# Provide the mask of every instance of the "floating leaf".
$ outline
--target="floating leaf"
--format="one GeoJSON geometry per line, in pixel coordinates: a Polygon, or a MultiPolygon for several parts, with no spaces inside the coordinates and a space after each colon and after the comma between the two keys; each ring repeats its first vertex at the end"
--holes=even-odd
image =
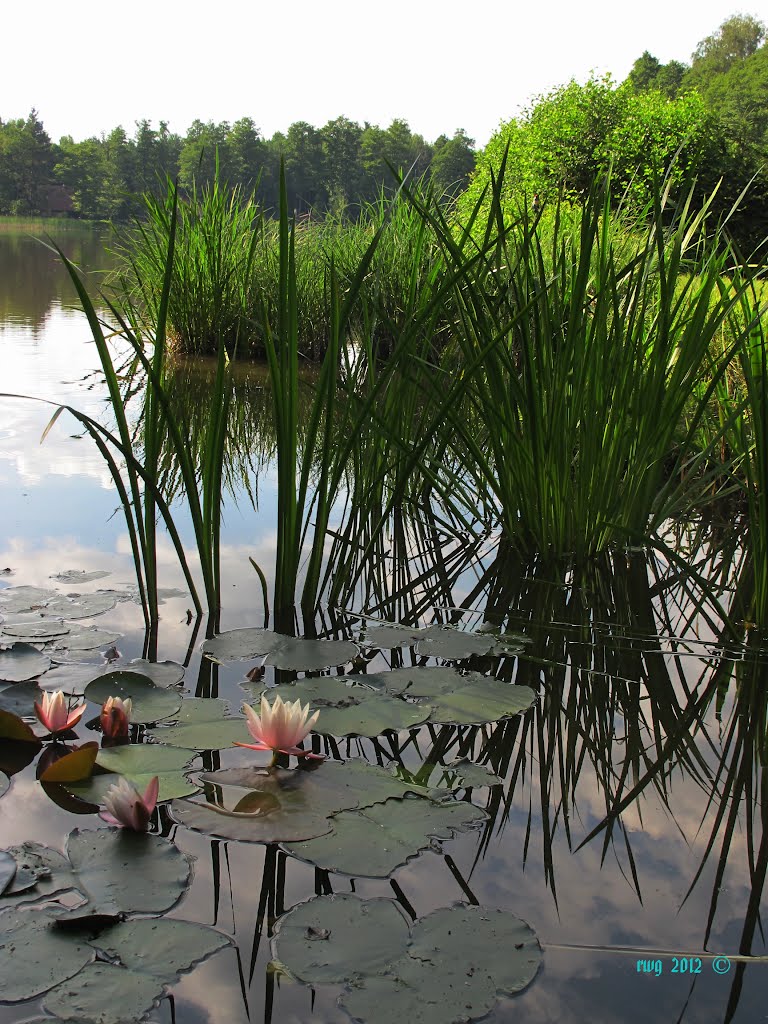
{"type": "Polygon", "coordinates": [[[8,848],[5,852],[13,857],[17,866],[16,874],[12,882],[0,899],[0,909],[36,902],[49,898],[54,894],[72,889],[76,884],[69,861],[59,852],[34,842],[27,842],[8,848]]]}
{"type": "Polygon", "coordinates": [[[9,686],[0,692],[0,709],[21,717],[34,717],[34,703],[41,701],[41,693],[37,683],[28,681],[9,686]]]}
{"type": "Polygon", "coordinates": [[[48,766],[39,776],[40,781],[46,783],[63,783],[76,782],[90,777],[99,751],[99,743],[94,742],[83,745],[77,749],[68,752],[48,766]]]}
{"type": "Polygon", "coordinates": [[[104,666],[84,663],[73,663],[64,665],[57,665],[48,672],[38,681],[38,685],[41,689],[51,692],[59,690],[68,695],[77,696],[82,696],[88,684],[99,676],[105,674],[104,666]]]}
{"type": "Polygon", "coordinates": [[[6,793],[10,787],[10,779],[4,772],[0,771],[0,797],[6,793]]]}
{"type": "Polygon", "coordinates": [[[45,641],[55,638],[61,638],[70,632],[69,626],[59,620],[42,618],[34,621],[12,622],[14,623],[4,622],[2,626],[2,633],[9,637],[16,637],[27,640],[31,639],[45,641]]]}
{"type": "Polygon", "coordinates": [[[67,854],[77,879],[78,887],[88,898],[88,908],[77,908],[76,916],[87,914],[117,915],[123,913],[162,913],[176,903],[188,886],[190,874],[189,862],[174,845],[159,836],[122,829],[101,829],[97,831],[82,831],[75,829],[68,837],[67,854]]]}
{"type": "Polygon", "coordinates": [[[215,698],[184,698],[176,716],[176,724],[160,727],[148,731],[155,741],[166,745],[199,750],[228,748],[238,741],[247,741],[249,737],[244,718],[224,718],[229,708],[225,701],[215,698]]]}
{"type": "Polygon", "coordinates": [[[13,713],[0,709],[0,739],[11,741],[18,741],[23,743],[40,745],[40,741],[29,726],[13,713]]]}
{"type": "Polygon", "coordinates": [[[84,1021],[90,1024],[132,1024],[142,1018],[163,995],[163,982],[153,975],[105,963],[89,964],[74,978],[50,992],[43,1001],[44,1008],[62,1021],[84,1021]]]}
{"type": "Polygon", "coordinates": [[[320,716],[312,731],[336,736],[357,735],[373,737],[391,729],[398,731],[412,728],[426,721],[431,711],[430,707],[410,703],[360,685],[353,685],[350,680],[333,677],[316,677],[261,690],[270,702],[279,694],[284,701],[299,699],[302,703],[309,702],[312,711],[319,710],[320,716]]]}
{"type": "Polygon", "coordinates": [[[459,630],[452,626],[433,625],[427,628],[417,644],[416,652],[419,656],[434,657],[446,660],[461,660],[474,656],[511,654],[523,649],[521,645],[510,642],[506,643],[487,633],[480,634],[459,630]]]}
{"type": "Polygon", "coordinates": [[[224,632],[215,637],[204,642],[201,649],[203,654],[212,661],[222,664],[231,661],[250,660],[267,655],[283,641],[282,635],[256,627],[248,627],[224,632]]]}
{"type": "Polygon", "coordinates": [[[46,615],[59,616],[66,619],[74,619],[87,618],[101,614],[113,608],[117,601],[117,595],[111,591],[97,591],[89,594],[83,594],[57,595],[46,602],[44,611],[46,615]]]}
{"type": "Polygon", "coordinates": [[[55,590],[26,586],[22,586],[0,590],[0,608],[6,614],[19,614],[39,610],[45,606],[46,602],[59,596],[55,590]]]}
{"type": "Polygon", "coordinates": [[[172,976],[189,969],[194,965],[230,943],[227,937],[207,926],[181,920],[147,919],[125,922],[103,934],[98,940],[98,947],[129,969],[142,971],[170,981],[172,976]]]}
{"type": "Polygon", "coordinates": [[[188,795],[195,792],[199,787],[187,779],[184,774],[195,755],[193,751],[152,744],[141,743],[101,748],[95,761],[109,774],[94,776],[86,783],[68,786],[69,791],[80,799],[96,804],[102,804],[105,791],[119,781],[117,775],[124,775],[142,794],[153,777],[159,778],[159,802],[188,795]]]}
{"type": "Polygon", "coordinates": [[[351,893],[316,897],[296,906],[280,918],[275,928],[273,946],[275,958],[289,969],[292,976],[300,981],[311,984],[341,983],[374,974],[402,955],[410,936],[409,925],[394,900],[383,898],[363,899],[351,893]]]}
{"type": "Polygon", "coordinates": [[[41,914],[11,908],[0,915],[0,948],[4,951],[0,961],[0,991],[4,1002],[16,1002],[37,996],[77,974],[94,956],[94,950],[88,944],[70,936],[64,936],[51,926],[50,919],[41,914]]]}
{"type": "Polygon", "coordinates": [[[112,671],[95,678],[85,689],[85,699],[101,705],[111,696],[123,699],[130,698],[132,702],[131,721],[140,724],[156,722],[174,715],[181,705],[182,701],[181,695],[174,691],[158,687],[151,679],[136,672],[112,671]]]}
{"type": "Polygon", "coordinates": [[[504,781],[486,766],[476,764],[466,759],[462,759],[441,767],[443,772],[452,777],[452,785],[459,785],[465,788],[483,786],[491,786],[500,784],[504,781]]]}
{"type": "Polygon", "coordinates": [[[431,838],[450,838],[454,831],[460,831],[486,817],[486,813],[472,804],[461,801],[434,802],[427,799],[411,796],[401,800],[391,800],[356,811],[343,811],[333,817],[334,832],[306,842],[285,843],[289,851],[324,869],[362,877],[387,877],[399,866],[431,844],[431,838]]]}
{"type": "Polygon", "coordinates": [[[107,648],[121,639],[122,634],[101,629],[95,626],[82,626],[77,623],[72,623],[69,627],[69,632],[62,640],[54,645],[56,649],[60,647],[73,652],[87,651],[107,648]]]}
{"type": "Polygon", "coordinates": [[[281,643],[267,656],[266,663],[282,670],[301,671],[318,671],[322,669],[343,665],[354,660],[359,654],[359,646],[349,641],[341,641],[283,637],[281,643]]]}
{"type": "Polygon", "coordinates": [[[93,581],[111,575],[110,571],[102,570],[93,570],[91,571],[70,569],[49,577],[63,583],[72,584],[80,584],[93,581]]]}
{"type": "Polygon", "coordinates": [[[50,659],[39,652],[36,648],[29,644],[21,642],[16,642],[4,650],[0,650],[0,680],[8,682],[20,682],[34,678],[46,672],[51,664],[50,659]]]}
{"type": "Polygon", "coordinates": [[[4,851],[0,851],[0,894],[4,893],[6,889],[10,886],[16,874],[17,868],[16,861],[10,853],[4,851]]]}
{"type": "Polygon", "coordinates": [[[361,645],[367,648],[385,650],[394,648],[414,645],[419,639],[425,636],[426,630],[419,628],[388,624],[383,626],[366,627],[364,637],[359,641],[361,645]]]}
{"type": "Polygon", "coordinates": [[[135,659],[126,663],[116,663],[112,665],[110,671],[130,672],[137,673],[150,679],[159,687],[166,688],[174,686],[182,682],[185,672],[184,666],[173,661],[151,662],[144,659],[135,659]]]}
{"type": "MultiPolygon", "coordinates": [[[[394,694],[430,699],[466,684],[462,681],[466,678],[458,670],[445,666],[413,666],[398,668],[387,672],[369,673],[360,677],[360,681],[374,687],[394,694]]],[[[468,673],[469,677],[480,679],[485,678],[478,673],[468,673]]]]}

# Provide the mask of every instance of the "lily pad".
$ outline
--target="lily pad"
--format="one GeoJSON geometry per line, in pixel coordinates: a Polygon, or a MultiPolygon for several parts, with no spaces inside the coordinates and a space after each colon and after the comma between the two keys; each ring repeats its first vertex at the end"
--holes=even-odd
{"type": "Polygon", "coordinates": [[[27,842],[8,848],[4,852],[12,856],[16,862],[17,870],[14,878],[0,899],[0,909],[17,906],[21,904],[34,903],[50,898],[54,894],[72,889],[76,884],[69,861],[58,851],[34,842],[27,842]]]}
{"type": "Polygon", "coordinates": [[[423,849],[432,845],[432,839],[446,839],[488,816],[484,811],[467,802],[451,801],[436,803],[427,799],[413,796],[400,800],[391,800],[356,811],[343,811],[333,817],[333,833],[304,842],[285,843],[290,852],[324,869],[361,877],[387,877],[399,866],[423,849]]]}
{"type": "Polygon", "coordinates": [[[442,771],[451,778],[452,786],[458,785],[464,788],[499,785],[504,781],[486,766],[477,764],[467,759],[463,759],[443,766],[442,771]]]}
{"type": "Polygon", "coordinates": [[[420,656],[440,658],[444,660],[461,660],[474,656],[511,654],[523,649],[520,644],[506,643],[487,633],[474,633],[460,630],[450,626],[433,625],[427,628],[417,644],[416,653],[420,656]]]}
{"type": "Polygon", "coordinates": [[[10,779],[4,772],[0,771],[0,798],[7,792],[10,787],[10,779]]]}
{"type": "Polygon", "coordinates": [[[87,618],[101,614],[113,608],[117,601],[117,595],[111,591],[97,591],[89,594],[81,594],[57,595],[46,602],[44,611],[46,615],[59,616],[66,619],[74,619],[87,618]]]}
{"type": "Polygon", "coordinates": [[[63,621],[54,619],[41,618],[33,621],[4,622],[2,626],[2,633],[9,637],[16,637],[26,640],[39,640],[44,642],[54,638],[60,638],[69,633],[70,629],[63,621]]]}
{"type": "Polygon", "coordinates": [[[188,780],[184,774],[195,755],[194,751],[143,743],[101,748],[97,756],[97,764],[108,773],[94,776],[86,782],[68,785],[69,791],[82,800],[100,805],[107,790],[119,781],[117,775],[124,775],[142,794],[153,777],[157,776],[159,780],[159,801],[182,797],[198,791],[199,786],[188,780]]]}
{"type": "Polygon", "coordinates": [[[111,666],[111,671],[130,672],[137,673],[150,679],[159,687],[164,688],[175,686],[183,681],[185,670],[183,665],[173,661],[151,662],[144,659],[135,659],[125,663],[116,663],[111,666]]]}
{"type": "Polygon", "coordinates": [[[426,635],[426,631],[422,628],[388,624],[379,626],[366,627],[364,637],[358,642],[366,648],[384,650],[414,645],[420,639],[426,635]]]}
{"type": "Polygon", "coordinates": [[[0,851],[0,895],[9,887],[13,880],[17,870],[16,862],[12,855],[4,851],[0,851]]]}
{"type": "Polygon", "coordinates": [[[177,712],[182,702],[181,695],[174,691],[157,687],[151,679],[136,672],[118,672],[102,674],[88,684],[85,690],[86,699],[97,704],[102,704],[111,696],[123,699],[130,698],[132,702],[131,721],[140,724],[152,723],[170,717],[177,712]]]}
{"type": "Polygon", "coordinates": [[[170,980],[171,976],[190,969],[194,965],[231,943],[226,936],[204,925],[180,920],[158,919],[140,919],[123,923],[99,937],[97,946],[129,969],[150,973],[158,977],[170,980]]]}
{"type": "Polygon", "coordinates": [[[396,902],[385,898],[363,899],[351,893],[316,897],[294,907],[277,922],[273,939],[274,956],[297,980],[311,984],[343,983],[376,973],[401,956],[410,938],[410,928],[396,902]]]}
{"type": "Polygon", "coordinates": [[[310,703],[312,711],[319,710],[320,715],[313,731],[335,736],[356,735],[375,737],[387,730],[399,731],[412,728],[426,721],[431,711],[430,707],[409,703],[365,686],[353,685],[350,680],[333,677],[305,678],[294,684],[284,684],[262,690],[270,701],[279,694],[284,701],[299,700],[310,703]]]}
{"type": "Polygon", "coordinates": [[[244,718],[228,718],[224,717],[228,710],[227,702],[217,698],[179,698],[180,707],[174,716],[177,721],[173,724],[149,730],[149,734],[160,744],[194,750],[221,749],[227,748],[237,741],[247,742],[249,738],[244,718]]]}
{"type": "Polygon", "coordinates": [[[233,661],[250,660],[267,655],[281,643],[284,638],[280,635],[268,630],[255,627],[248,627],[224,632],[214,638],[206,640],[201,647],[202,653],[212,661],[222,664],[233,661]]]}
{"type": "Polygon", "coordinates": [[[69,783],[88,778],[92,773],[99,747],[96,742],[83,744],[79,749],[69,751],[49,765],[39,776],[41,782],[48,783],[69,783]]]}
{"type": "Polygon", "coordinates": [[[51,576],[51,578],[63,583],[70,584],[80,584],[93,581],[111,575],[110,571],[102,570],[93,570],[91,571],[70,569],[51,576]]]}
{"type": "Polygon", "coordinates": [[[417,789],[400,781],[390,770],[355,759],[344,762],[325,762],[314,770],[296,769],[232,768],[199,776],[209,801],[175,801],[172,806],[173,815],[185,825],[206,833],[243,841],[264,842],[299,839],[326,833],[332,828],[327,818],[339,810],[358,807],[393,798],[401,798],[417,789]]]}
{"type": "Polygon", "coordinates": [[[122,634],[101,629],[95,626],[83,626],[77,623],[71,623],[67,635],[60,641],[54,644],[54,649],[60,647],[72,652],[77,652],[104,649],[111,646],[121,639],[122,634]]]}
{"type": "Polygon", "coordinates": [[[58,664],[45,674],[38,682],[40,689],[52,692],[58,690],[68,695],[75,696],[82,696],[89,683],[101,675],[105,674],[104,666],[77,662],[63,665],[58,664]]]}
{"type": "Polygon", "coordinates": [[[36,682],[21,682],[6,688],[0,692],[0,709],[10,712],[21,717],[35,717],[34,704],[41,701],[41,692],[36,682]]]}
{"type": "Polygon", "coordinates": [[[36,997],[77,974],[94,956],[94,949],[86,943],[72,937],[62,935],[51,926],[50,919],[43,915],[18,908],[0,913],[0,948],[4,949],[0,961],[0,990],[4,1002],[15,1002],[36,997]]]}
{"type": "Polygon", "coordinates": [[[15,642],[8,648],[0,651],[0,680],[8,682],[22,682],[36,677],[43,674],[50,668],[51,662],[49,658],[39,652],[36,648],[29,644],[21,642],[15,642]]]}
{"type": "Polygon", "coordinates": [[[56,590],[25,586],[21,586],[0,590],[0,609],[5,614],[19,614],[39,610],[45,606],[46,602],[58,596],[56,590]]]}
{"type": "Polygon", "coordinates": [[[158,836],[121,829],[101,829],[97,831],[82,831],[75,829],[67,839],[67,855],[77,879],[77,886],[88,898],[88,908],[77,908],[76,915],[89,914],[118,915],[124,913],[160,913],[166,911],[178,901],[189,884],[190,863],[173,844],[158,836]]]}
{"type": "Polygon", "coordinates": [[[40,745],[40,741],[29,726],[16,715],[11,712],[0,709],[0,738],[4,741],[16,741],[27,744],[34,745],[32,744],[40,745]]]}
{"type": "Polygon", "coordinates": [[[84,1021],[90,1024],[134,1024],[142,1018],[163,995],[163,981],[153,975],[105,963],[93,963],[81,970],[78,976],[50,992],[43,1001],[44,1008],[62,1021],[84,1021]]]}
{"type": "Polygon", "coordinates": [[[354,660],[360,652],[357,645],[349,641],[322,640],[301,638],[283,637],[280,645],[272,650],[267,656],[266,663],[282,670],[301,671],[317,671],[327,668],[343,665],[354,660]]]}

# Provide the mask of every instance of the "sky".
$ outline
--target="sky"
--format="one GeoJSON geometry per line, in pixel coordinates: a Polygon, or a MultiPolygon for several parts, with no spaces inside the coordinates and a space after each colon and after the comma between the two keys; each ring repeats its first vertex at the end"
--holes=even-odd
{"type": "Polygon", "coordinates": [[[532,99],[573,78],[584,82],[592,72],[625,78],[635,59],[647,49],[663,62],[673,59],[688,62],[696,44],[737,11],[768,21],[767,0],[747,0],[748,7],[725,8],[720,0],[700,0],[696,5],[675,0],[653,0],[620,6],[613,0],[550,0],[550,4],[492,0],[390,0],[385,4],[348,0],[262,2],[134,0],[130,3],[46,0],[3,4],[3,56],[0,65],[0,119],[24,118],[34,106],[53,142],[67,134],[79,140],[122,126],[133,136],[136,120],[167,121],[171,130],[184,135],[194,119],[232,122],[250,116],[266,138],[301,119],[318,127],[339,116],[385,126],[399,116],[429,141],[462,128],[482,147],[500,123],[518,115],[532,99]]]}

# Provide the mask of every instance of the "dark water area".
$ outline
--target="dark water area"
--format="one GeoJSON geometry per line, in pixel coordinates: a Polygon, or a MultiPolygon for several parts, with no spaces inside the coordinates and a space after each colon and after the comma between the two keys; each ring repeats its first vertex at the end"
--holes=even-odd
{"type": "MultiPolygon", "coordinates": [[[[486,725],[427,724],[368,738],[315,737],[312,742],[331,760],[362,759],[445,788],[450,764],[466,758],[502,779],[458,788],[456,799],[484,811],[477,823],[447,839],[433,840],[384,878],[318,868],[282,843],[258,844],[211,836],[184,826],[168,803],[161,804],[154,829],[194,860],[192,883],[168,917],[213,926],[232,942],[171,984],[147,1019],[159,1022],[294,1022],[321,1024],[352,1019],[337,1002],[343,984],[300,985],[272,967],[274,927],[286,911],[318,894],[340,893],[393,900],[409,922],[460,901],[508,911],[530,924],[542,947],[542,964],[531,983],[515,996],[501,994],[481,1020],[496,1021],[746,1023],[768,1019],[768,954],[763,928],[768,857],[768,654],[746,635],[735,637],[679,571],[659,556],[623,552],[577,576],[545,565],[520,567],[502,556],[492,535],[471,552],[456,544],[415,551],[410,565],[378,567],[376,588],[360,583],[359,603],[325,610],[304,632],[358,642],[362,656],[349,668],[361,677],[394,668],[445,663],[408,645],[378,651],[364,645],[369,619],[427,625],[434,621],[521,638],[508,653],[466,657],[458,665],[536,691],[529,711],[486,725]]],[[[96,669],[142,656],[144,633],[128,539],[113,484],[98,452],[64,416],[40,445],[52,409],[16,399],[0,399],[0,571],[0,587],[36,586],[70,593],[74,585],[50,577],[69,570],[110,574],[75,587],[85,593],[114,588],[121,597],[110,611],[81,621],[120,635],[108,648],[59,656],[96,669]]],[[[87,326],[56,256],[30,238],[0,234],[0,390],[66,402],[109,420],[87,326]]],[[[230,433],[222,540],[223,630],[263,625],[261,587],[248,558],[262,566],[271,588],[275,549],[276,473],[263,369],[240,370],[230,433]]],[[[161,608],[157,658],[184,665],[183,694],[226,699],[233,712],[253,696],[250,661],[218,666],[200,655],[204,630],[188,613],[190,602],[166,537],[160,539],[161,586],[171,589],[161,608]]],[[[106,827],[94,814],[76,814],[50,800],[30,766],[16,773],[0,801],[0,849],[30,840],[62,850],[70,830],[106,827]]],[[[177,363],[179,406],[185,408],[191,445],[205,422],[205,388],[211,372],[202,363],[177,363]]],[[[264,755],[231,747],[197,754],[190,767],[195,772],[267,762],[264,755]]],[[[62,240],[67,254],[87,271],[104,269],[103,238],[85,233],[62,240]]],[[[39,1000],[0,1006],[3,1024],[39,1019],[39,1000]]],[[[266,666],[265,684],[285,682],[285,671],[266,666]]],[[[383,1005],[368,1021],[389,1020],[383,1005]]],[[[182,538],[191,545],[189,524],[181,521],[182,538]]],[[[417,996],[410,1020],[422,1019],[417,996]]]]}

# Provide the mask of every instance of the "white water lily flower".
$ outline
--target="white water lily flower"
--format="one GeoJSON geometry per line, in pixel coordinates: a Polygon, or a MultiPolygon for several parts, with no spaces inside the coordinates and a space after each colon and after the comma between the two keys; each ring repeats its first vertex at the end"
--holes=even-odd
{"type": "Polygon", "coordinates": [[[237,743],[236,745],[243,746],[258,750],[269,750],[301,756],[315,756],[297,746],[312,729],[319,716],[319,710],[310,715],[310,704],[302,705],[299,699],[294,702],[284,702],[279,694],[271,705],[265,694],[261,697],[260,713],[248,704],[243,705],[248,730],[257,743],[253,744],[237,743]]]}

